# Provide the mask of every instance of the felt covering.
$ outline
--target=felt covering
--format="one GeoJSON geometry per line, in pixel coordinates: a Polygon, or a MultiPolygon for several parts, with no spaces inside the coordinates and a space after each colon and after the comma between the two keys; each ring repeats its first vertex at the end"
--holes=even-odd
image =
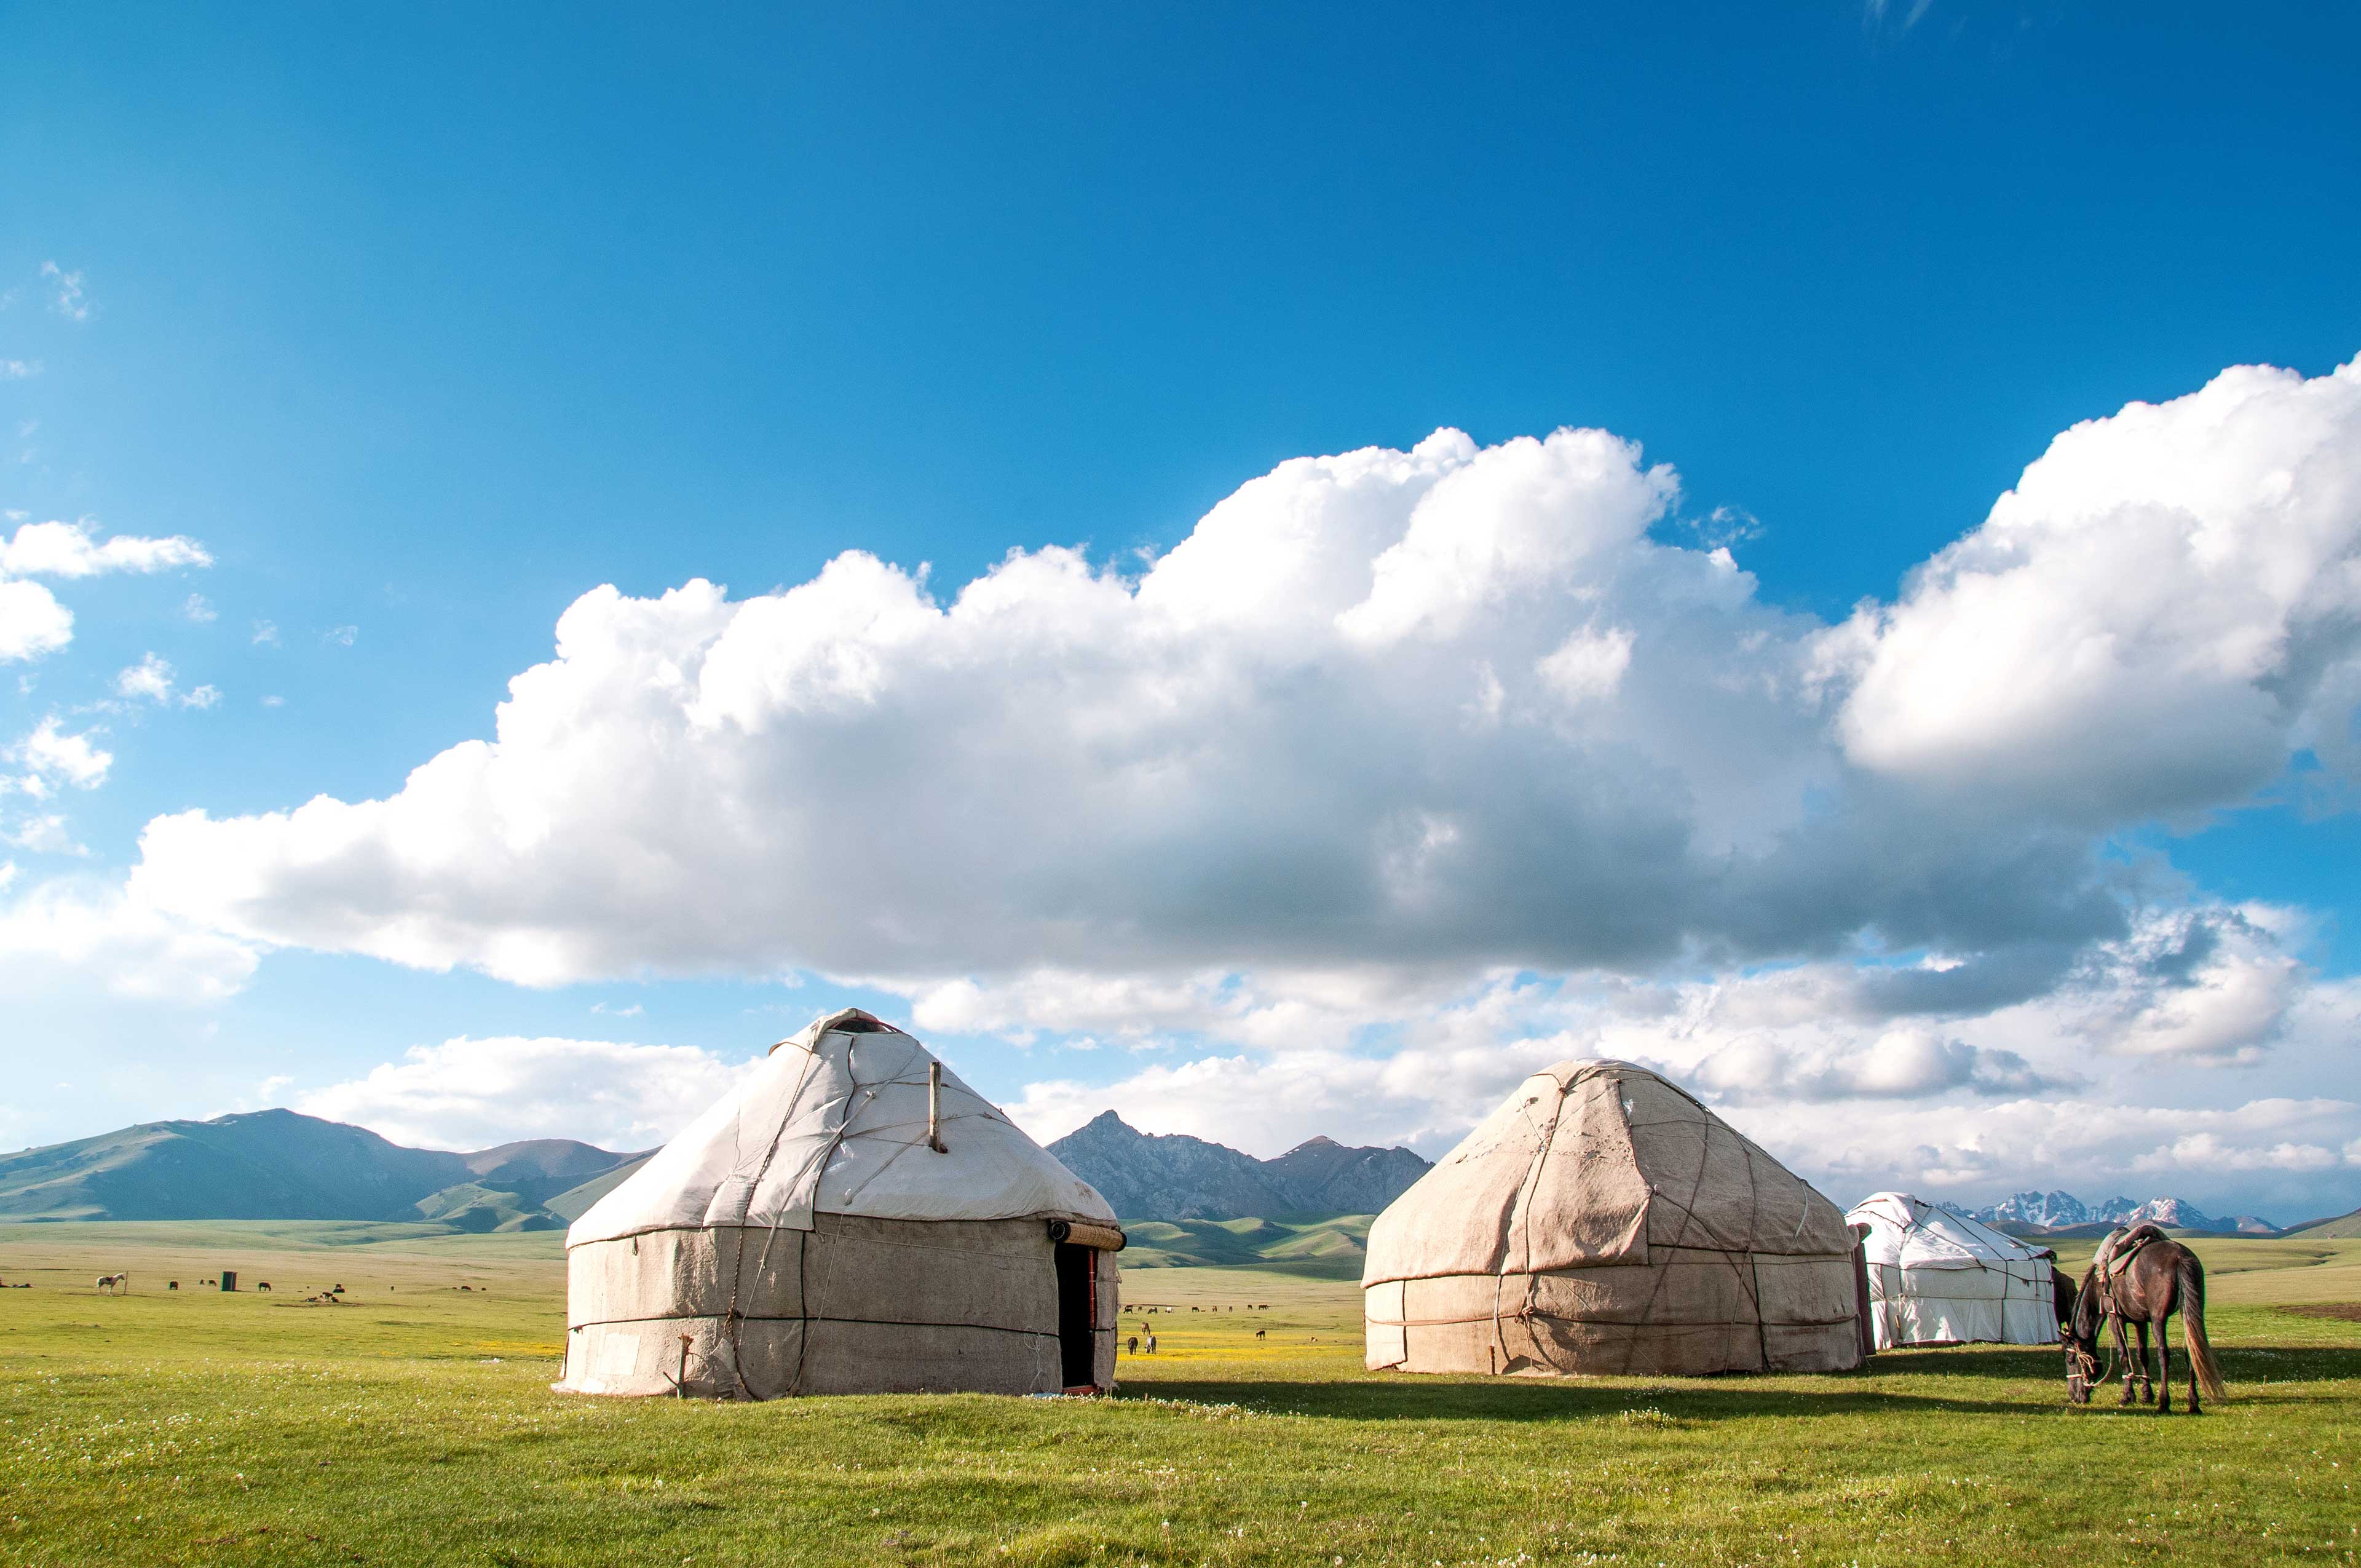
{"type": "Polygon", "coordinates": [[[562,1391],[601,1394],[769,1398],[802,1393],[940,1390],[1032,1393],[1113,1382],[1122,1234],[1104,1199],[947,1070],[941,1071],[938,1148],[928,1136],[932,1057],[918,1041],[855,1009],[823,1017],[778,1047],[732,1092],[579,1219],[568,1233],[568,1333],[562,1391]],[[1060,1310],[1060,1258],[1071,1288],[1060,1310]]]}
{"type": "Polygon", "coordinates": [[[1532,1374],[1844,1369],[1861,1360],[1854,1235],[1835,1206],[1677,1087],[1631,1063],[1569,1060],[1535,1074],[1372,1224],[1364,1275],[1367,1364],[1373,1369],[1532,1374]]]}

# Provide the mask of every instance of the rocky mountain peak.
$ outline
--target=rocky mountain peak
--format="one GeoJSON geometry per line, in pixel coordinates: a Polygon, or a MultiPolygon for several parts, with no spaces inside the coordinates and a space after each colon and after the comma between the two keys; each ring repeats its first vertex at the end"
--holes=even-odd
{"type": "Polygon", "coordinates": [[[1218,1144],[1183,1135],[1148,1135],[1133,1129],[1110,1109],[1049,1146],[1049,1150],[1095,1189],[1126,1219],[1215,1220],[1290,1213],[1374,1212],[1391,1201],[1428,1169],[1428,1162],[1404,1148],[1349,1147],[1323,1135],[1306,1140],[1276,1159],[1262,1160],[1218,1144]]]}

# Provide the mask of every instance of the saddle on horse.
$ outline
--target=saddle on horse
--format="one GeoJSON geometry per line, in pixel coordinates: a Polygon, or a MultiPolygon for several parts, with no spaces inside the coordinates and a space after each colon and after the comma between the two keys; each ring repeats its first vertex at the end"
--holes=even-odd
{"type": "Polygon", "coordinates": [[[2103,1239],[2093,1256],[2094,1279],[2104,1312],[2114,1316],[2114,1285],[2141,1252],[2153,1244],[2169,1239],[2164,1232],[2153,1223],[2144,1223],[2134,1226],[2114,1228],[2103,1239]]]}

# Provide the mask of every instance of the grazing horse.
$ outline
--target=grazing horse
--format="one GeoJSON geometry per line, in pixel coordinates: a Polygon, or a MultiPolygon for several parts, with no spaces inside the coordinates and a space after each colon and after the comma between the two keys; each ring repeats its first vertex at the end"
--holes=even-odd
{"type": "Polygon", "coordinates": [[[256,1288],[258,1291],[268,1292],[272,1290],[272,1287],[269,1281],[258,1282],[256,1288]]]}
{"type": "Polygon", "coordinates": [[[2188,1343],[2188,1412],[2202,1414],[2198,1390],[2217,1400],[2227,1396],[2212,1354],[2204,1322],[2204,1282],[2202,1263],[2191,1250],[2158,1232],[2136,1249],[2120,1273],[2104,1277],[2096,1259],[2083,1277],[2065,1334],[2070,1399],[2086,1405],[2102,1376],[2096,1353],[2102,1323],[2112,1330],[2115,1355],[2124,1365],[2123,1405],[2140,1402],[2156,1402],[2158,1415],[2171,1413],[2171,1366],[2167,1320],[2180,1312],[2188,1343]],[[2154,1325],[2164,1387],[2159,1398],[2148,1374],[2149,1328],[2154,1325]],[[2139,1353],[2136,1365],[2130,1361],[2125,1323],[2136,1327],[2139,1353]]]}
{"type": "Polygon", "coordinates": [[[94,1290],[99,1293],[123,1294],[127,1292],[128,1272],[98,1277],[95,1280],[94,1290]]]}
{"type": "Polygon", "coordinates": [[[168,1291],[178,1291],[180,1288],[179,1280],[171,1280],[168,1282],[168,1291]]]}

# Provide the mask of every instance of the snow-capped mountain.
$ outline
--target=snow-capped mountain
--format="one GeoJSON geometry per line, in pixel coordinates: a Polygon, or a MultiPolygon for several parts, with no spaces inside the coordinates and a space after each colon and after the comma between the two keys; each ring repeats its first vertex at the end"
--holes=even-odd
{"type": "Polygon", "coordinates": [[[2030,1190],[2020,1192],[1993,1205],[1962,1211],[1973,1218],[1989,1224],[2010,1223],[2052,1228],[2090,1223],[2097,1217],[2078,1199],[2065,1191],[2038,1192],[2030,1190]]]}
{"type": "Polygon", "coordinates": [[[2092,1224],[2123,1225],[2148,1223],[2177,1230],[2266,1235],[2276,1234],[2278,1227],[2255,1215],[2214,1218],[2184,1199],[2161,1195],[2142,1201],[2116,1195],[2092,1205],[2065,1191],[2040,1192],[2028,1190],[1983,1207],[1960,1207],[1959,1211],[1984,1223],[2053,1229],[2092,1224]]]}
{"type": "Polygon", "coordinates": [[[2184,1200],[2169,1197],[2155,1197],[2136,1205],[2119,1198],[2101,1206],[2098,1217],[2109,1223],[2125,1225],[2148,1223],[2169,1228],[2207,1231],[2223,1228],[2219,1223],[2184,1200]]]}

